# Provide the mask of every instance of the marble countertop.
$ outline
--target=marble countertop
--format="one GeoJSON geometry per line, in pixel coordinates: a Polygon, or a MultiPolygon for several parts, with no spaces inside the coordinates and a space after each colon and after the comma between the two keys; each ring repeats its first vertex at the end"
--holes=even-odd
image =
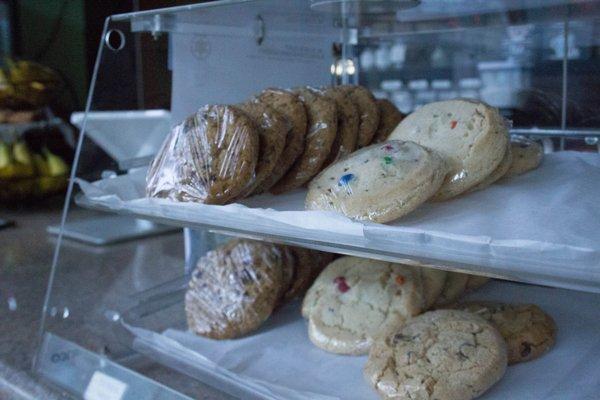
{"type": "MultiPolygon", "coordinates": [[[[183,238],[180,232],[102,247],[93,246],[67,240],[61,253],[49,309],[54,311],[47,318],[49,330],[94,351],[101,351],[111,355],[126,351],[114,335],[103,316],[105,310],[125,307],[124,300],[133,294],[178,277],[183,273],[183,238]]],[[[51,389],[30,372],[32,359],[36,351],[41,312],[56,239],[46,232],[46,226],[59,223],[61,203],[58,199],[41,207],[30,207],[15,209],[0,209],[0,219],[13,220],[16,226],[0,229],[0,398],[32,399],[39,398],[68,398],[67,394],[51,389]]],[[[232,398],[163,366],[147,360],[129,367],[153,379],[166,384],[194,398],[210,400],[227,400],[232,398]]],[[[82,209],[74,209],[69,220],[94,217],[99,215],[82,209]]]]}

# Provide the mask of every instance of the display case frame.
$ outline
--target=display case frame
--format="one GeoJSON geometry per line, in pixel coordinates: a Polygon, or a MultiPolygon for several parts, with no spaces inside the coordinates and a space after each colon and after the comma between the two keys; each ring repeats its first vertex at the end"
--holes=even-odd
{"type": "MultiPolygon", "coordinates": [[[[400,262],[413,260],[436,268],[589,292],[600,292],[600,268],[590,271],[587,259],[571,271],[549,262],[519,267],[531,254],[512,260],[491,250],[489,259],[477,258],[476,254],[451,254],[449,243],[436,252],[431,237],[423,236],[423,246],[417,249],[411,241],[401,247],[381,239],[390,233],[379,231],[377,226],[357,226],[341,220],[340,227],[331,229],[290,222],[292,218],[302,218],[302,211],[292,208],[297,214],[288,214],[285,203],[261,223],[266,214],[248,214],[247,209],[269,210],[270,199],[246,203],[244,209],[210,206],[164,214],[165,204],[124,203],[136,197],[117,199],[98,182],[115,183],[121,178],[145,173],[139,168],[151,160],[147,157],[123,161],[105,168],[101,176],[89,171],[93,155],[86,142],[87,118],[83,119],[77,144],[70,181],[61,222],[63,228],[70,220],[70,208],[77,207],[130,215],[183,228],[185,248],[178,257],[164,257],[171,271],[163,276],[139,269],[150,276],[137,288],[135,283],[119,284],[119,276],[91,283],[103,297],[94,311],[77,307],[77,296],[85,295],[86,291],[77,289],[77,271],[89,268],[106,268],[99,254],[94,265],[71,266],[80,256],[65,250],[65,239],[62,233],[58,235],[42,316],[39,353],[33,367],[37,374],[79,397],[92,398],[88,393],[97,384],[94,375],[98,370],[130,387],[140,387],[143,392],[124,392],[114,399],[141,398],[186,398],[177,387],[171,389],[127,370],[129,359],[139,357],[149,359],[184,373],[197,380],[211,383],[240,398],[275,399],[285,398],[285,394],[265,390],[223,370],[206,367],[191,368],[194,363],[188,352],[177,353],[174,348],[162,348],[150,339],[174,326],[183,329],[180,311],[165,317],[180,304],[190,272],[198,258],[222,239],[222,234],[288,244],[343,254],[400,262]],[[78,324],[103,324],[97,337],[84,330],[82,336],[73,333],[78,324]],[[58,353],[68,354],[65,360],[86,359],[88,363],[66,362],[58,369],[55,362],[58,353]],[[192,221],[188,212],[199,213],[192,221]]],[[[600,127],[580,128],[568,125],[569,69],[568,29],[570,18],[580,16],[583,8],[600,16],[600,4],[594,1],[569,2],[556,0],[550,4],[537,1],[501,1],[498,9],[484,9],[481,1],[472,2],[471,6],[426,19],[414,8],[402,31],[396,32],[394,23],[385,30],[373,28],[381,10],[397,12],[414,1],[307,1],[286,4],[277,9],[272,0],[221,0],[214,2],[117,15],[106,19],[95,65],[85,112],[121,110],[142,96],[144,84],[122,72],[131,71],[130,60],[122,55],[143,38],[168,38],[168,54],[165,67],[172,74],[170,110],[173,124],[204,103],[239,102],[266,86],[323,85],[360,82],[357,74],[351,74],[344,67],[338,75],[334,69],[339,60],[352,60],[359,67],[357,48],[363,42],[385,37],[428,32],[458,31],[472,28],[474,16],[480,15],[482,29],[495,16],[526,10],[537,10],[547,19],[548,9],[556,11],[553,21],[563,21],[565,49],[562,66],[560,127],[513,127],[510,133],[535,138],[559,138],[557,149],[564,147],[564,140],[600,138],[600,127]],[[203,64],[201,72],[191,72],[193,63],[203,64]],[[235,75],[241,64],[244,72],[235,75]],[[331,52],[332,43],[340,45],[331,52]]],[[[125,181],[126,192],[139,195],[138,181],[125,181]]],[[[578,294],[587,305],[594,294],[578,294]]],[[[151,249],[141,256],[146,261],[152,259],[151,249]]],[[[586,162],[584,158],[564,161],[573,162],[586,162]]],[[[297,202],[297,196],[283,201],[297,202]]],[[[565,262],[557,257],[555,263],[565,262]]]]}

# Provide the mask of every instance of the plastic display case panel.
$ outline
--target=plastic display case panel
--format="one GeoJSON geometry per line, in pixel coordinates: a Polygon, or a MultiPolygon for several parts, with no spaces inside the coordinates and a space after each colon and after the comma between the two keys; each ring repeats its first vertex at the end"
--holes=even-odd
{"type": "MultiPolygon", "coordinates": [[[[514,0],[496,1],[448,1],[422,0],[413,8],[404,8],[406,1],[386,1],[379,4],[398,4],[391,12],[378,13],[376,1],[327,2],[316,1],[234,0],[210,2],[113,16],[106,20],[97,57],[84,117],[79,122],[81,130],[55,252],[41,322],[40,347],[35,370],[50,381],[84,398],[91,381],[114,385],[116,394],[124,388],[115,379],[140,390],[140,397],[157,390],[169,399],[179,395],[136,375],[132,376],[121,365],[131,354],[145,355],[170,368],[186,372],[196,380],[217,379],[221,386],[246,399],[248,382],[229,385],[238,378],[229,375],[219,380],[211,370],[201,379],[192,365],[188,346],[174,352],[168,347],[160,348],[145,339],[166,339],[169,332],[186,332],[180,299],[196,259],[221,241],[210,232],[226,233],[393,261],[409,257],[450,269],[589,291],[599,291],[597,263],[586,269],[576,262],[564,269],[569,254],[556,253],[559,264],[544,265],[529,253],[510,258],[480,236],[477,244],[489,254],[484,258],[463,254],[450,243],[458,236],[437,238],[448,242],[427,242],[427,236],[403,227],[410,240],[399,246],[388,226],[360,225],[328,215],[329,228],[321,229],[305,218],[301,191],[269,199],[251,197],[245,204],[214,208],[196,205],[148,204],[138,195],[144,191],[145,161],[155,153],[161,133],[206,103],[237,103],[268,87],[318,86],[361,81],[358,48],[364,43],[408,32],[416,38],[430,31],[484,30],[517,24],[519,14],[535,25],[596,16],[597,1],[514,0]],[[186,228],[185,232],[116,244],[101,248],[68,241],[63,228],[81,219],[81,205],[115,213],[125,213],[186,228]],[[105,188],[92,187],[84,196],[75,182],[122,182],[136,175],[143,178],[128,182],[125,199],[138,201],[115,210],[113,197],[96,198],[105,188]],[[76,350],[87,363],[85,367],[75,363],[62,370],[52,362],[52,345],[76,350]],[[335,67],[339,61],[356,63],[357,70],[337,76],[335,67]],[[98,133],[105,140],[102,151],[89,140],[98,133]],[[138,117],[155,115],[151,123],[138,117]],[[105,115],[115,119],[98,125],[105,115]],[[412,240],[424,239],[418,246],[412,240]]],[[[569,198],[575,208],[583,198],[593,197],[592,175],[569,178],[570,167],[592,168],[596,163],[586,161],[588,154],[569,161],[570,153],[561,153],[535,173],[508,185],[537,185],[548,192],[562,187],[562,206],[569,198]],[[554,173],[561,181],[537,182],[540,173],[554,173]],[[567,196],[569,187],[585,191],[567,196]]],[[[598,219],[588,218],[581,230],[591,232],[575,251],[582,257],[596,236],[598,219]]],[[[560,304],[580,305],[579,300],[595,295],[560,290],[560,304]]],[[[497,187],[457,201],[481,206],[497,187]]],[[[585,379],[596,375],[562,376],[569,389],[574,382],[587,390],[592,387],[585,379]]],[[[547,204],[543,193],[531,192],[532,198],[523,205],[534,211],[547,204]]],[[[576,350],[569,341],[559,341],[556,349],[563,353],[576,350]]],[[[282,398],[253,386],[259,398],[282,398]]],[[[597,371],[593,358],[576,367],[597,371]]],[[[494,45],[488,36],[481,36],[482,46],[474,51],[494,45]]],[[[588,343],[592,338],[585,329],[575,332],[588,343]]],[[[586,207],[594,217],[597,195],[586,207]]],[[[547,298],[542,305],[551,311],[553,298],[547,298]]],[[[414,218],[426,217],[427,207],[414,218]]],[[[557,135],[570,133],[559,126],[557,135]]],[[[477,236],[466,229],[461,234],[477,236]]],[[[564,87],[560,78],[554,84],[564,87]]],[[[445,207],[457,207],[451,201],[445,207]]]]}

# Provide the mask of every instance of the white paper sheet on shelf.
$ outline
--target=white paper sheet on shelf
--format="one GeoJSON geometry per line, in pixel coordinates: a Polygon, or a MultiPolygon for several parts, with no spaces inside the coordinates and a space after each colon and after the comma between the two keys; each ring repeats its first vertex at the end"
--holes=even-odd
{"type": "MultiPolygon", "coordinates": [[[[276,313],[260,331],[242,339],[219,341],[199,337],[189,332],[174,330],[168,330],[151,341],[162,346],[162,351],[169,352],[169,347],[181,347],[199,356],[193,363],[205,363],[212,368],[214,375],[225,374],[239,382],[248,382],[254,393],[261,390],[274,399],[297,400],[365,400],[378,398],[363,378],[362,369],[367,357],[342,356],[330,354],[313,346],[308,339],[306,323],[299,314],[299,304],[291,304],[276,313]]],[[[509,366],[503,379],[480,398],[484,400],[528,399],[562,400],[567,399],[589,400],[597,399],[600,392],[600,321],[598,307],[600,295],[594,294],[504,282],[493,282],[467,297],[472,300],[494,300],[517,303],[536,303],[554,318],[558,328],[557,341],[555,347],[541,358],[530,362],[509,366]]]]}
{"type": "Polygon", "coordinates": [[[503,277],[600,292],[600,155],[593,153],[563,152],[547,155],[540,169],[493,185],[486,189],[445,202],[425,204],[410,215],[389,224],[360,223],[333,212],[304,211],[305,192],[301,190],[278,196],[264,195],[244,200],[242,204],[221,206],[174,202],[166,200],[144,198],[144,170],[93,183],[78,181],[85,195],[88,204],[144,216],[160,218],[180,224],[209,224],[259,233],[341,244],[415,257],[424,257],[451,262],[481,266],[481,270],[499,274],[503,277]]]}

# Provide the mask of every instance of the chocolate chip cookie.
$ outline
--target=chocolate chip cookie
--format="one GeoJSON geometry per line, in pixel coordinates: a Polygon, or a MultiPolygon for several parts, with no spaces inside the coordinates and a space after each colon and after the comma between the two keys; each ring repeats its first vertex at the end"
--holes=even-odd
{"type": "Polygon", "coordinates": [[[550,349],[555,344],[556,326],[552,318],[537,306],[532,304],[507,304],[492,302],[468,302],[455,306],[459,309],[471,312],[491,322],[499,331],[507,343],[508,353],[508,363],[512,364],[529,361],[538,358],[550,349]]]}
{"type": "Polygon", "coordinates": [[[360,121],[359,125],[358,144],[358,148],[368,146],[371,142],[378,128],[380,119],[380,112],[375,98],[369,90],[361,86],[348,85],[338,86],[355,104],[359,111],[359,117],[360,121]]]}
{"type": "Polygon", "coordinates": [[[511,150],[513,154],[513,159],[510,167],[503,177],[506,178],[517,176],[537,168],[541,164],[543,156],[543,149],[540,144],[532,140],[520,137],[518,138],[511,138],[511,150]]]}
{"type": "Polygon", "coordinates": [[[324,95],[334,101],[337,107],[338,115],[338,131],[330,153],[324,165],[326,166],[339,159],[344,157],[353,152],[356,148],[358,140],[358,133],[360,120],[358,109],[352,101],[344,95],[343,91],[338,90],[335,88],[329,88],[324,90],[324,95]]]}
{"type": "Polygon", "coordinates": [[[247,114],[252,119],[256,126],[259,138],[259,152],[255,175],[248,188],[246,188],[240,197],[244,197],[251,194],[265,179],[271,176],[280,158],[286,143],[286,137],[288,132],[287,125],[287,120],[273,108],[265,104],[258,102],[247,102],[239,105],[239,108],[247,114]]]}
{"type": "Polygon", "coordinates": [[[337,109],[335,103],[324,96],[317,90],[310,88],[296,88],[294,91],[306,107],[308,120],[308,130],[304,150],[291,168],[271,189],[272,193],[279,194],[302,186],[320,171],[329,154],[337,133],[337,109]]]}
{"type": "Polygon", "coordinates": [[[447,275],[445,284],[441,294],[436,301],[435,306],[438,307],[443,306],[456,301],[465,292],[467,283],[470,275],[454,272],[448,272],[447,275]]]}
{"type": "Polygon", "coordinates": [[[376,100],[380,113],[380,118],[378,127],[373,140],[374,143],[379,143],[387,140],[389,136],[395,128],[403,119],[404,115],[393,103],[386,99],[378,99],[376,100]]]}
{"type": "Polygon", "coordinates": [[[504,374],[507,364],[506,345],[501,335],[491,323],[474,314],[457,310],[439,310],[428,312],[412,319],[389,335],[373,344],[364,371],[365,378],[384,399],[468,400],[478,397],[499,380],[504,374]]]}
{"type": "Polygon", "coordinates": [[[262,182],[254,192],[259,193],[267,191],[286,173],[304,150],[305,137],[307,132],[307,116],[305,106],[296,95],[288,91],[281,89],[271,88],[265,90],[258,95],[256,100],[271,107],[280,113],[288,121],[288,132],[286,138],[286,143],[282,153],[271,175],[262,182]]]}

